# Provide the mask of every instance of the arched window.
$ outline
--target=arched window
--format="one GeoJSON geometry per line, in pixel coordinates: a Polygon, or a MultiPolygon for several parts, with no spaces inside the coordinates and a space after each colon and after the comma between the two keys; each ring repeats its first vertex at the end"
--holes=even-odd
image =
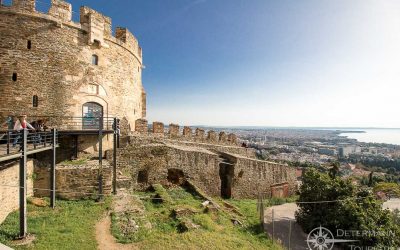
{"type": "Polygon", "coordinates": [[[82,109],[83,123],[83,129],[99,129],[102,121],[103,115],[103,106],[95,102],[88,102],[84,104],[83,105],[82,109]]]}
{"type": "Polygon", "coordinates": [[[27,43],[27,49],[29,49],[30,51],[32,44],[31,40],[28,40],[27,43]]]}
{"type": "Polygon", "coordinates": [[[94,54],[93,56],[92,54],[92,65],[98,65],[98,56],[94,54]]]}
{"type": "Polygon", "coordinates": [[[34,95],[32,99],[32,106],[34,107],[38,107],[38,96],[36,95],[34,95]]]}
{"type": "Polygon", "coordinates": [[[12,78],[12,79],[14,82],[17,81],[17,73],[13,73],[12,78]]]}

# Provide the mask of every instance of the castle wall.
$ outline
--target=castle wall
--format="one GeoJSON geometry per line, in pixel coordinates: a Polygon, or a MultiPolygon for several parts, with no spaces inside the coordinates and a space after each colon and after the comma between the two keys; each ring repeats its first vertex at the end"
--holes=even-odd
{"type": "MultiPolygon", "coordinates": [[[[97,160],[86,164],[78,165],[58,164],[56,167],[56,189],[60,191],[56,193],[56,197],[69,200],[80,199],[89,197],[93,197],[95,198],[98,193],[98,174],[99,168],[97,160]]],[[[34,182],[35,194],[36,197],[48,197],[50,192],[42,189],[48,189],[50,185],[50,168],[45,166],[37,165],[34,170],[36,178],[34,182]]],[[[104,161],[103,166],[103,194],[111,194],[112,184],[112,168],[108,163],[104,161]]]]}
{"type": "Polygon", "coordinates": [[[287,196],[295,194],[296,188],[296,169],[279,163],[257,160],[248,158],[233,154],[222,154],[226,157],[234,164],[234,173],[232,187],[232,197],[237,198],[256,198],[259,193],[263,193],[273,195],[274,187],[275,185],[285,183],[289,189],[282,195],[287,196]]]}
{"type": "Polygon", "coordinates": [[[155,144],[147,143],[139,146],[139,144],[133,144],[124,148],[119,149],[117,159],[118,159],[117,168],[127,176],[132,177],[132,188],[136,190],[146,190],[151,184],[158,183],[168,185],[168,170],[182,170],[185,179],[189,179],[199,187],[207,192],[208,194],[217,196],[220,195],[219,162],[218,155],[204,149],[188,148],[171,145],[155,144]]]}
{"type": "Polygon", "coordinates": [[[145,106],[145,93],[141,81],[142,59],[142,53],[137,41],[129,31],[122,28],[118,29],[117,37],[112,37],[111,24],[111,19],[86,7],[81,8],[81,19],[80,23],[71,22],[71,6],[64,1],[54,0],[48,14],[38,13],[29,4],[22,9],[17,0],[12,7],[0,6],[0,95],[2,99],[0,106],[0,116],[25,113],[31,116],[82,116],[83,104],[89,102],[96,102],[103,107],[104,116],[117,116],[121,119],[125,117],[133,127],[135,120],[143,117],[145,106]],[[34,95],[38,95],[39,103],[38,107],[33,107],[32,100],[34,95]],[[98,65],[92,65],[92,55],[98,56],[98,65]]]}
{"type": "MultiPolygon", "coordinates": [[[[14,161],[5,165],[3,162],[0,166],[0,220],[0,224],[4,221],[8,214],[15,210],[19,208],[19,161],[14,161]]],[[[33,161],[29,160],[27,163],[27,186],[28,188],[27,193],[28,198],[33,195],[33,161]]]]}
{"type": "Polygon", "coordinates": [[[236,198],[256,198],[259,193],[263,193],[272,194],[276,186],[282,185],[287,186],[287,190],[283,191],[281,196],[286,196],[294,194],[296,187],[295,169],[282,164],[271,162],[257,160],[230,153],[224,153],[211,147],[213,144],[193,143],[184,145],[172,144],[174,141],[152,137],[130,137],[130,145],[123,148],[118,149],[117,160],[117,168],[126,176],[131,176],[131,187],[136,190],[143,190],[149,187],[151,184],[158,183],[169,185],[171,181],[169,175],[169,171],[182,172],[183,178],[189,179],[197,186],[203,190],[209,195],[218,196],[222,194],[221,190],[223,189],[221,173],[221,169],[227,165],[232,168],[231,175],[231,197],[236,198]],[[201,145],[210,148],[203,148],[198,146],[201,145]]]}

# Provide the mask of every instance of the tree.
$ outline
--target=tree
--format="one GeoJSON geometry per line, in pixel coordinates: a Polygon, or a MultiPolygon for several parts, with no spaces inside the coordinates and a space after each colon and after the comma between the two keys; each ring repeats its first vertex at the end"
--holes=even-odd
{"type": "Polygon", "coordinates": [[[299,202],[332,201],[337,202],[311,203],[299,203],[299,209],[296,213],[297,222],[302,226],[305,232],[309,232],[313,229],[322,226],[327,228],[333,232],[337,232],[338,229],[347,230],[377,232],[376,235],[365,234],[353,235],[347,239],[360,240],[352,245],[379,247],[384,245],[396,247],[400,246],[400,226],[395,223],[393,217],[389,211],[382,209],[382,203],[375,198],[370,192],[356,189],[349,180],[344,180],[340,178],[332,178],[325,174],[319,173],[313,170],[307,170],[303,176],[303,183],[299,192],[299,202]],[[393,232],[394,236],[387,233],[385,232],[393,232]]]}
{"type": "Polygon", "coordinates": [[[331,166],[332,166],[329,171],[329,175],[332,179],[336,178],[337,175],[338,177],[339,171],[340,163],[336,161],[337,162],[332,163],[331,166]]]}
{"type": "Polygon", "coordinates": [[[371,171],[369,175],[369,179],[368,186],[371,187],[373,186],[373,173],[375,172],[371,171]]]}

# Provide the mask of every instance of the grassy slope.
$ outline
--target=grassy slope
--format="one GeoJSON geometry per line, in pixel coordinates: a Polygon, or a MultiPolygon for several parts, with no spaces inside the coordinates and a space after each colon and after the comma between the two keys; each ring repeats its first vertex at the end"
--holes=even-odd
{"type": "MultiPolygon", "coordinates": [[[[98,219],[102,216],[109,206],[109,200],[101,204],[88,200],[84,201],[69,202],[67,201],[58,201],[54,210],[50,208],[36,207],[32,205],[28,205],[28,232],[35,235],[36,239],[33,246],[28,249],[96,249],[97,245],[95,237],[95,225],[98,219]]],[[[6,220],[0,227],[0,240],[3,244],[10,245],[10,241],[18,234],[19,224],[18,212],[14,212],[8,216],[6,220]]],[[[26,249],[26,247],[14,247],[17,249],[26,249]]]]}
{"type": "MultiPolygon", "coordinates": [[[[149,200],[144,202],[146,209],[146,216],[150,221],[152,225],[152,229],[148,230],[141,228],[139,234],[146,237],[138,237],[133,241],[142,249],[242,249],[282,249],[277,245],[273,245],[263,232],[259,224],[256,208],[256,200],[235,201],[235,203],[247,217],[245,223],[245,227],[234,226],[227,215],[221,212],[204,213],[201,204],[202,200],[198,197],[186,192],[180,188],[175,188],[167,191],[175,203],[171,204],[155,204],[149,200]],[[196,224],[200,225],[201,228],[186,232],[179,232],[179,222],[171,216],[172,209],[178,207],[189,207],[200,212],[189,217],[196,224]]],[[[114,227],[113,232],[121,242],[127,242],[122,235],[118,232],[118,228],[114,227]]]]}
{"type": "MultiPolygon", "coordinates": [[[[146,218],[152,223],[152,229],[139,231],[138,235],[132,238],[124,240],[124,236],[118,235],[118,229],[113,228],[113,232],[121,242],[136,242],[136,245],[142,249],[265,249],[281,249],[279,245],[274,245],[260,229],[255,200],[230,200],[230,202],[239,208],[242,213],[246,215],[244,227],[234,226],[227,215],[220,212],[202,213],[201,199],[179,188],[167,190],[174,202],[173,204],[154,204],[149,200],[144,202],[146,209],[146,218]],[[178,230],[179,222],[171,217],[171,210],[176,207],[189,207],[200,212],[190,217],[195,224],[201,225],[201,229],[182,233],[178,230]]],[[[29,249],[97,249],[94,225],[110,206],[109,198],[104,204],[99,204],[89,200],[85,201],[58,201],[56,209],[45,208],[28,205],[28,231],[36,236],[35,244],[29,249]]],[[[0,227],[0,242],[10,245],[11,240],[18,234],[18,213],[14,212],[8,216],[6,220],[0,227]]],[[[16,249],[26,249],[26,247],[16,247],[16,249]]],[[[149,195],[147,192],[140,195],[149,195]]]]}

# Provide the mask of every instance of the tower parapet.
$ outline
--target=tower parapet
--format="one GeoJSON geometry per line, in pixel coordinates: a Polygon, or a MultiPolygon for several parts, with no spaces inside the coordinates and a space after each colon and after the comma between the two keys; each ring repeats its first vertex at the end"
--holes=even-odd
{"type": "Polygon", "coordinates": [[[49,15],[61,20],[65,22],[70,22],[72,19],[72,6],[71,4],[61,0],[51,0],[51,6],[49,10],[49,15]]]}
{"type": "Polygon", "coordinates": [[[107,47],[104,39],[106,35],[111,35],[111,18],[105,16],[96,11],[85,6],[80,7],[80,22],[82,26],[88,33],[88,44],[91,45],[97,43],[101,46],[107,47]]]}
{"type": "Polygon", "coordinates": [[[34,12],[35,10],[36,1],[34,0],[13,0],[12,2],[11,9],[18,10],[16,11],[21,11],[34,12]]]}
{"type": "Polygon", "coordinates": [[[5,97],[0,104],[0,118],[12,114],[28,113],[32,116],[50,115],[55,116],[82,116],[91,115],[96,109],[96,114],[106,117],[115,116],[128,121],[128,125],[132,127],[136,120],[146,116],[146,96],[142,81],[142,54],[137,39],[125,28],[118,28],[114,37],[111,18],[104,15],[86,6],[80,8],[80,21],[75,23],[72,19],[72,7],[70,3],[60,0],[51,0],[51,6],[46,14],[35,7],[40,4],[34,0],[16,0],[8,1],[0,0],[0,91],[5,97]]]}
{"type": "Polygon", "coordinates": [[[6,5],[0,0],[0,11],[4,10],[8,12],[15,12],[34,17],[45,19],[56,22],[57,26],[64,24],[82,30],[87,36],[87,41],[88,45],[98,44],[101,47],[108,47],[110,42],[123,47],[133,55],[134,55],[139,62],[142,63],[142,50],[135,36],[125,28],[120,27],[116,28],[115,36],[113,36],[112,22],[111,18],[86,6],[82,6],[80,9],[80,19],[78,23],[72,21],[72,5],[66,1],[60,0],[51,0],[51,5],[48,13],[42,13],[36,10],[36,0],[13,0],[10,6],[6,5]]]}

